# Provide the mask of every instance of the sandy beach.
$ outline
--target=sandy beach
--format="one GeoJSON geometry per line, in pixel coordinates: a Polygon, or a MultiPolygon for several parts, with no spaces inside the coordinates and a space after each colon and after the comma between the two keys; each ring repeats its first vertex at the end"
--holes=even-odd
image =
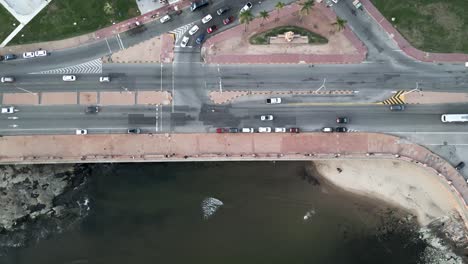
{"type": "Polygon", "coordinates": [[[415,165],[405,161],[384,159],[370,160],[348,160],[332,160],[314,161],[316,168],[319,173],[333,184],[346,190],[358,194],[374,197],[404,208],[414,213],[417,217],[419,223],[424,226],[439,218],[456,214],[463,215],[464,206],[453,195],[447,182],[442,179],[426,168],[415,165]]]}

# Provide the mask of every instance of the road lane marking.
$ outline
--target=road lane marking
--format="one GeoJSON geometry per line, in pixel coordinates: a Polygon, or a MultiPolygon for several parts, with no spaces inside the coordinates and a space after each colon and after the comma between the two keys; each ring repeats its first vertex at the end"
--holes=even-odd
{"type": "Polygon", "coordinates": [[[117,42],[118,40],[119,46],[122,48],[120,49],[125,49],[125,47],[123,43],[119,33],[115,36],[117,37],[117,42]]]}
{"type": "Polygon", "coordinates": [[[109,50],[109,53],[112,54],[112,50],[111,49],[107,38],[105,38],[106,43],[109,50]]]}
{"type": "Polygon", "coordinates": [[[332,103],[328,102],[312,102],[308,103],[286,103],[283,105],[300,106],[343,106],[341,105],[351,106],[356,105],[356,106],[375,105],[380,105],[380,103],[365,103],[347,102],[332,103]]]}

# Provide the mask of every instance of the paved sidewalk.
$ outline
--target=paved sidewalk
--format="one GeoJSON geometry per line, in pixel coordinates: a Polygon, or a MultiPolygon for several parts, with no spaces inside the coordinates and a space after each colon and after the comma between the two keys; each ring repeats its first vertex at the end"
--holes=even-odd
{"type": "Polygon", "coordinates": [[[421,61],[428,62],[468,62],[468,54],[452,53],[431,53],[422,51],[417,49],[410,44],[392,25],[377,9],[371,2],[370,0],[360,0],[360,1],[371,16],[394,40],[404,53],[405,53],[409,56],[421,61]]]}
{"type": "MultiPolygon", "coordinates": [[[[203,46],[202,52],[205,62],[210,63],[228,64],[255,63],[261,64],[270,63],[288,63],[295,64],[302,63],[306,64],[325,63],[359,63],[366,59],[367,49],[347,26],[342,33],[354,48],[356,52],[344,54],[340,54],[338,51],[334,51],[330,54],[306,54],[300,53],[296,54],[292,53],[260,54],[244,54],[224,52],[226,54],[217,54],[211,51],[217,49],[216,44],[231,39],[235,39],[244,38],[245,33],[244,29],[245,25],[239,25],[218,34],[208,39],[203,46]]],[[[280,21],[275,23],[275,18],[278,17],[277,11],[270,12],[270,17],[268,21],[264,21],[260,18],[254,19],[248,26],[248,32],[264,30],[274,27],[279,23],[288,20],[295,21],[287,24],[296,24],[301,27],[307,27],[312,25],[302,24],[298,16],[300,6],[296,4],[292,4],[284,7],[279,13],[280,21]],[[264,27],[260,26],[264,23],[264,27]]],[[[330,21],[336,21],[336,15],[328,8],[323,4],[316,3],[314,11],[324,16],[330,21]]]]}

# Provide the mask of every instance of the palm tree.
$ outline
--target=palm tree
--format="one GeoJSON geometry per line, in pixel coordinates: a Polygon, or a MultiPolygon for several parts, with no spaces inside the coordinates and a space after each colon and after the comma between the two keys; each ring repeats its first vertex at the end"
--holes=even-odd
{"type": "Polygon", "coordinates": [[[269,18],[269,13],[265,10],[264,10],[260,12],[259,15],[262,19],[262,24],[261,22],[260,26],[263,26],[263,22],[269,18]]]}
{"type": "Polygon", "coordinates": [[[337,17],[336,22],[332,23],[332,25],[335,25],[338,31],[340,31],[344,29],[346,25],[347,21],[339,17],[337,17]]]}
{"type": "Polygon", "coordinates": [[[281,2],[277,2],[277,5],[276,3],[275,7],[277,11],[277,16],[276,20],[279,20],[279,12],[285,5],[284,3],[280,1],[281,2]]]}
{"type": "Polygon", "coordinates": [[[248,24],[252,21],[254,17],[251,12],[252,11],[248,10],[240,13],[239,18],[240,23],[246,24],[245,25],[245,32],[247,29],[248,24]]]}
{"type": "Polygon", "coordinates": [[[314,0],[307,0],[302,3],[299,4],[302,6],[300,10],[300,18],[302,21],[303,16],[309,15],[310,12],[314,5],[314,0]]]}

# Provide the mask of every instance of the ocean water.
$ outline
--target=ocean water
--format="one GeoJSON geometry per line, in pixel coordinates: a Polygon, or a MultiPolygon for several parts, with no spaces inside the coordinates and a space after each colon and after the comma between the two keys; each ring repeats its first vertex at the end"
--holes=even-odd
{"type": "Polygon", "coordinates": [[[238,162],[206,163],[165,163],[94,165],[88,198],[90,211],[88,215],[79,226],[31,246],[12,253],[9,257],[8,264],[71,264],[94,263],[98,264],[163,263],[171,264],[184,263],[223,264],[325,263],[329,264],[400,263],[426,263],[422,256],[427,246],[419,237],[416,224],[403,224],[397,220],[408,213],[389,206],[383,202],[349,194],[329,185],[315,171],[311,162],[238,162]]]}

